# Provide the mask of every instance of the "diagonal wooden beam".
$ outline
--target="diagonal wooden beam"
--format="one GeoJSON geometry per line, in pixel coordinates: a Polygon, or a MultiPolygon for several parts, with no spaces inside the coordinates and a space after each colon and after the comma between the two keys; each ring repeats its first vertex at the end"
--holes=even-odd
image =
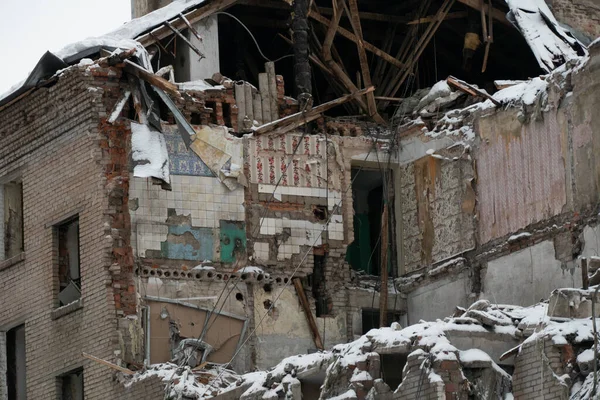
{"type": "Polygon", "coordinates": [[[407,66],[399,76],[400,77],[396,82],[391,91],[386,94],[386,96],[394,97],[412,70],[416,63],[434,35],[455,1],[456,0],[445,0],[437,13],[437,18],[431,22],[426,30],[419,40],[415,49],[415,51],[407,62],[407,66]]]}
{"type": "MultiPolygon", "coordinates": [[[[370,87],[372,83],[371,75],[367,57],[363,42],[363,36],[361,23],[358,9],[357,0],[349,0],[349,6],[346,10],[350,19],[352,27],[357,38],[357,47],[364,85],[366,87],[370,87]]],[[[375,119],[380,119],[374,116],[377,114],[377,107],[375,101],[374,94],[371,92],[367,94],[367,103],[369,115],[370,116],[375,119]]]]}
{"type": "MultiPolygon", "coordinates": [[[[404,64],[390,55],[373,45],[367,42],[363,42],[365,49],[382,58],[391,64],[399,68],[402,68],[404,64]]],[[[327,27],[331,26],[332,21],[324,17],[320,14],[313,8],[309,13],[309,17],[322,24],[327,27]]],[[[342,27],[337,26],[337,33],[354,42],[357,42],[357,38],[354,34],[342,27]]]]}

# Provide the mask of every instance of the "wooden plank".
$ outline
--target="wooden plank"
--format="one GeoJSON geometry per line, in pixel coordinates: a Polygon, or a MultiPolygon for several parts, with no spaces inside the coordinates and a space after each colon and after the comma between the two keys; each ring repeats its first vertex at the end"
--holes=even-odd
{"type": "Polygon", "coordinates": [[[589,289],[589,284],[588,265],[587,258],[584,257],[581,259],[582,287],[585,291],[589,289]]]}
{"type": "MultiPolygon", "coordinates": [[[[364,85],[366,87],[372,86],[372,82],[369,65],[363,42],[363,34],[358,9],[357,0],[349,0],[349,9],[346,10],[350,17],[352,27],[357,38],[357,47],[364,85]]],[[[366,95],[369,115],[370,117],[374,117],[377,112],[377,108],[374,97],[374,94],[371,92],[366,95]]]]}
{"type": "MultiPolygon", "coordinates": [[[[488,35],[485,39],[486,43],[483,62],[482,67],[482,73],[486,71],[491,44],[493,41],[493,19],[491,13],[488,13],[488,35]]],[[[491,0],[489,0],[489,6],[491,9],[492,5],[491,0]]]]}
{"type": "MultiPolygon", "coordinates": [[[[398,68],[402,68],[404,64],[390,55],[373,45],[365,41],[363,43],[365,49],[382,58],[398,68]]],[[[317,13],[314,9],[309,11],[309,17],[322,24],[329,28],[331,22],[330,20],[317,13]]],[[[347,30],[342,27],[338,27],[337,32],[349,40],[356,42],[359,41],[354,34],[347,30]]]]}
{"type": "Polygon", "coordinates": [[[455,88],[473,96],[480,96],[486,98],[490,100],[497,106],[501,106],[500,102],[487,93],[480,90],[467,83],[452,76],[447,77],[447,83],[451,86],[455,88]]]}
{"type": "Polygon", "coordinates": [[[203,39],[198,32],[187,19],[182,13],[179,13],[179,16],[183,22],[184,22],[187,27],[198,40],[198,41],[202,42],[204,40],[203,39]]]}
{"type": "Polygon", "coordinates": [[[252,87],[248,82],[244,82],[244,91],[245,105],[246,115],[250,120],[253,125],[255,118],[253,107],[253,104],[252,87]]]}
{"type": "Polygon", "coordinates": [[[403,70],[402,74],[398,74],[399,78],[393,88],[391,92],[387,92],[386,95],[394,97],[411,72],[413,68],[430,41],[454,3],[455,0],[445,0],[437,14],[438,16],[434,22],[431,22],[423,35],[419,40],[415,49],[415,51],[407,62],[407,67],[403,70]]]}
{"type": "MultiPolygon", "coordinates": [[[[492,7],[492,16],[493,18],[507,26],[513,27],[506,17],[506,13],[496,8],[492,7]]],[[[457,1],[474,9],[480,11],[481,7],[479,0],[457,0],[457,1]]],[[[489,6],[484,5],[484,11],[488,14],[489,6]]]]}
{"type": "Polygon", "coordinates": [[[94,356],[88,354],[84,352],[81,354],[86,358],[99,363],[113,369],[128,375],[133,375],[136,373],[135,372],[123,367],[117,365],[94,356]]]}
{"type": "Polygon", "coordinates": [[[139,86],[139,80],[131,75],[127,77],[131,88],[132,88],[132,97],[134,108],[138,122],[143,124],[147,124],[147,117],[143,111],[142,96],[140,92],[139,86]]]}
{"type": "Polygon", "coordinates": [[[205,55],[194,45],[180,32],[171,24],[167,21],[165,21],[164,25],[168,27],[171,31],[181,38],[195,53],[199,55],[200,59],[205,58],[205,55]]]}
{"type": "Polygon", "coordinates": [[[263,123],[262,100],[259,92],[254,92],[253,90],[252,95],[252,103],[253,107],[254,119],[255,120],[257,121],[259,125],[262,125],[263,123]]]}
{"type": "Polygon", "coordinates": [[[264,64],[268,79],[268,88],[270,107],[271,117],[271,121],[277,120],[279,117],[278,101],[277,94],[277,86],[276,79],[275,66],[273,62],[268,62],[264,64]]]}
{"type": "Polygon", "coordinates": [[[316,322],[309,305],[308,300],[304,291],[300,278],[296,277],[292,279],[301,304],[308,322],[315,345],[320,351],[324,349],[320,334],[317,327],[316,322]]]}
{"type": "Polygon", "coordinates": [[[304,118],[309,118],[315,115],[319,115],[324,112],[334,107],[342,104],[354,98],[368,93],[373,91],[375,87],[370,87],[356,92],[317,106],[305,112],[299,112],[269,123],[257,128],[254,132],[258,135],[267,133],[272,131],[275,129],[289,124],[298,123],[298,126],[304,123],[304,118]]]}
{"type": "Polygon", "coordinates": [[[331,22],[328,26],[324,41],[322,47],[321,52],[324,56],[326,60],[329,56],[335,35],[337,31],[341,17],[343,13],[343,10],[341,10],[341,5],[346,0],[332,0],[332,2],[334,13],[333,18],[331,22]]]}
{"type": "Polygon", "coordinates": [[[153,73],[148,71],[140,66],[128,60],[124,60],[125,66],[125,71],[165,91],[174,96],[179,97],[180,95],[177,85],[176,85],[153,73]]]}
{"type": "Polygon", "coordinates": [[[388,270],[387,266],[388,262],[388,208],[388,204],[384,204],[384,207],[381,219],[381,252],[380,275],[380,283],[381,281],[380,294],[379,310],[380,316],[380,327],[387,327],[387,316],[388,294],[388,270]]]}
{"type": "Polygon", "coordinates": [[[374,96],[375,100],[381,101],[400,102],[404,101],[404,98],[389,97],[381,96],[374,96]]]}
{"type": "Polygon", "coordinates": [[[120,98],[114,106],[110,116],[108,120],[108,123],[113,124],[117,120],[121,113],[130,96],[131,96],[131,91],[126,91],[120,98]]]}
{"type": "MultiPolygon", "coordinates": [[[[233,5],[238,0],[218,0],[208,3],[206,6],[198,8],[184,14],[189,23],[193,24],[219,11],[221,11],[233,5]]],[[[173,33],[167,26],[162,25],[151,31],[152,35],[149,33],[143,34],[137,37],[136,40],[141,43],[145,48],[152,44],[157,40],[161,40],[173,34],[173,33]]],[[[185,29],[187,24],[179,17],[178,17],[170,21],[173,27],[178,30],[185,29]]]]}
{"type": "Polygon", "coordinates": [[[259,73],[258,77],[259,81],[259,89],[261,98],[262,114],[262,124],[272,121],[271,114],[270,105],[269,90],[268,77],[267,73],[259,73]]]}
{"type": "Polygon", "coordinates": [[[237,82],[234,87],[234,92],[236,104],[238,109],[238,113],[237,118],[238,127],[237,131],[241,133],[244,129],[243,121],[246,115],[247,115],[244,83],[242,82],[237,82]]]}

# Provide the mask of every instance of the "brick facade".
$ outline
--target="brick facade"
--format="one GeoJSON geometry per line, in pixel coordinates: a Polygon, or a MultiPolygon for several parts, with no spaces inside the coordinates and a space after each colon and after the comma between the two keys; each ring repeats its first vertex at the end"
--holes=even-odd
{"type": "Polygon", "coordinates": [[[136,314],[136,300],[132,277],[133,261],[130,256],[127,203],[127,130],[122,126],[108,128],[101,123],[120,92],[117,70],[100,69],[89,71],[75,67],[65,72],[54,85],[37,89],[21,100],[0,110],[0,120],[4,121],[0,131],[0,177],[18,171],[23,184],[25,252],[10,262],[4,262],[0,271],[0,329],[7,330],[24,323],[26,335],[27,398],[56,398],[60,389],[58,376],[83,366],[86,399],[107,398],[113,387],[113,373],[105,367],[82,358],[82,351],[117,363],[126,345],[117,328],[123,325],[118,316],[136,314]],[[55,224],[74,216],[79,218],[81,298],[78,302],[57,309],[58,279],[55,224]],[[110,268],[116,260],[121,267],[118,271],[110,268]]]}
{"type": "Polygon", "coordinates": [[[515,362],[515,370],[513,376],[513,393],[515,398],[521,400],[536,399],[543,398],[547,400],[561,400],[569,398],[569,391],[568,374],[566,377],[567,381],[564,380],[566,360],[563,361],[563,353],[559,347],[554,345],[551,338],[539,338],[536,340],[531,340],[523,344],[515,362]]]}

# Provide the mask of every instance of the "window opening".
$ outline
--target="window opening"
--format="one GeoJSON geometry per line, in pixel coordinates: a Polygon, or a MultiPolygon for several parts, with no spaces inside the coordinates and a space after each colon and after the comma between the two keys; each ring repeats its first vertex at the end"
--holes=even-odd
{"type": "Polygon", "coordinates": [[[19,180],[14,180],[0,185],[0,219],[2,223],[0,230],[3,239],[0,245],[0,259],[8,259],[16,256],[23,252],[24,248],[23,219],[23,197],[22,182],[19,180]]]}
{"type": "Polygon", "coordinates": [[[83,370],[79,369],[60,376],[61,394],[61,400],[84,400],[84,391],[83,370]]]}
{"type": "Polygon", "coordinates": [[[77,300],[81,297],[80,257],[79,234],[79,219],[76,217],[57,226],[58,246],[58,265],[59,287],[59,293],[58,298],[60,307],[77,300]]]}
{"type": "Polygon", "coordinates": [[[8,398],[16,400],[26,400],[26,367],[25,363],[26,359],[25,348],[25,326],[21,325],[6,331],[6,363],[7,361],[6,377],[8,398]]]}

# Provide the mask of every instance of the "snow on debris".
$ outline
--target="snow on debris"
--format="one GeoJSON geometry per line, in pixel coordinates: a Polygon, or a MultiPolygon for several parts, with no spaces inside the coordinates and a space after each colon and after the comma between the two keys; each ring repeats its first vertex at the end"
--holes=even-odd
{"type": "Polygon", "coordinates": [[[261,274],[265,272],[259,267],[255,266],[254,266],[248,266],[244,267],[237,272],[242,273],[250,273],[261,274]]]}
{"type": "Polygon", "coordinates": [[[548,85],[547,81],[537,77],[530,80],[508,87],[497,92],[493,96],[495,99],[504,104],[512,105],[521,102],[526,105],[531,105],[535,103],[540,96],[544,96],[546,94],[548,85]]]}
{"type": "Polygon", "coordinates": [[[187,82],[177,83],[178,89],[186,91],[203,91],[212,89],[213,90],[224,90],[224,85],[218,85],[214,86],[210,84],[204,80],[196,80],[187,82]]]}
{"type": "Polygon", "coordinates": [[[508,17],[517,27],[527,42],[542,69],[549,72],[571,59],[577,58],[585,54],[584,46],[567,31],[561,27],[546,4],[544,0],[506,0],[510,10],[508,17]]]}
{"type": "Polygon", "coordinates": [[[164,137],[160,132],[153,130],[147,125],[131,122],[132,138],[132,158],[134,162],[134,176],[141,177],[154,177],[162,180],[168,183],[170,182],[169,169],[168,165],[169,161],[166,143],[164,137]]]}
{"type": "Polygon", "coordinates": [[[532,236],[531,233],[527,232],[521,232],[523,233],[516,234],[509,237],[507,241],[510,243],[511,242],[520,241],[518,240],[529,238],[532,236]]]}

